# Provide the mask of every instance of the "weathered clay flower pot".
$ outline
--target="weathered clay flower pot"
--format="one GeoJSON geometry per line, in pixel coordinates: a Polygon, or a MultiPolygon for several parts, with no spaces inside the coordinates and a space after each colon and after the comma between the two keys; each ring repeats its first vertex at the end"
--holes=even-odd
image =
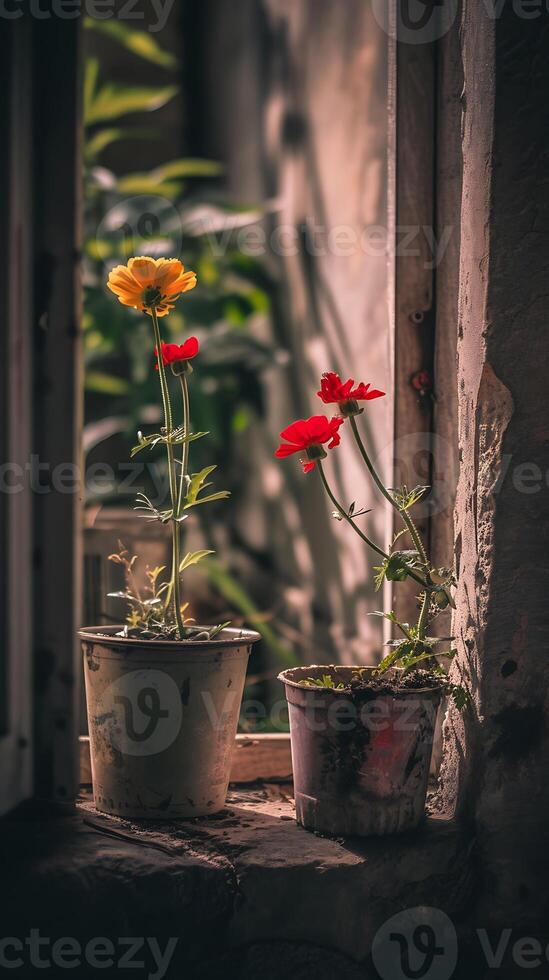
{"type": "Polygon", "coordinates": [[[175,641],[124,639],[115,635],[122,627],[91,627],[79,631],[83,649],[94,800],[99,811],[122,816],[144,818],[185,818],[215,813],[224,806],[246,670],[252,644],[261,638],[258,633],[248,630],[226,629],[212,641],[175,641]]]}
{"type": "Polygon", "coordinates": [[[379,693],[366,689],[355,691],[299,686],[298,681],[330,674],[347,684],[356,668],[341,666],[308,666],[285,670],[278,677],[284,682],[289,711],[297,820],[307,829],[339,836],[364,836],[397,833],[416,827],[424,814],[434,730],[441,694],[440,689],[403,690],[395,694],[379,693]]]}

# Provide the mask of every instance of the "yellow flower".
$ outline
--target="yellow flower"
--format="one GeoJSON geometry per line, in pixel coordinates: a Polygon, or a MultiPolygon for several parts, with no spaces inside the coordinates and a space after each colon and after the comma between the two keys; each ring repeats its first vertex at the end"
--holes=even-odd
{"type": "Polygon", "coordinates": [[[127,266],[119,265],[110,272],[107,285],[110,290],[115,293],[121,303],[150,314],[153,307],[159,317],[167,315],[180,295],[196,286],[197,279],[195,272],[187,271],[178,259],[155,258],[142,256],[129,259],[127,266]]]}

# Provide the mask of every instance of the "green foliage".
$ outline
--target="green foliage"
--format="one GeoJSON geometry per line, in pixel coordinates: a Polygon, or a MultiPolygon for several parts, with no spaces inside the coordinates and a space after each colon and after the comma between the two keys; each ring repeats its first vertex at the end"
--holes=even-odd
{"type": "Polygon", "coordinates": [[[189,567],[197,564],[203,560],[207,556],[214,554],[212,550],[205,549],[194,552],[187,553],[181,561],[179,567],[180,574],[189,567]]]}
{"type": "Polygon", "coordinates": [[[418,551],[408,550],[406,551],[395,551],[385,559],[381,565],[375,567],[376,574],[374,580],[376,591],[379,591],[385,579],[392,581],[401,582],[406,580],[409,576],[411,570],[420,566],[418,551]]]}
{"type": "Polygon", "coordinates": [[[177,61],[174,55],[162,49],[150,32],[138,30],[130,27],[122,21],[114,18],[102,20],[86,17],[84,23],[86,29],[98,32],[107,36],[129,50],[134,54],[152,63],[167,69],[174,69],[177,65],[177,61]]]}
{"type": "Polygon", "coordinates": [[[447,693],[452,699],[456,707],[459,711],[463,711],[471,702],[471,697],[469,691],[462,686],[451,684],[447,686],[447,693]]]}
{"type": "Polygon", "coordinates": [[[144,590],[139,588],[134,572],[134,568],[138,559],[136,555],[132,556],[119,540],[119,551],[109,556],[109,560],[123,567],[124,572],[125,586],[123,591],[109,593],[110,597],[123,599],[128,605],[128,612],[126,620],[127,627],[132,630],[147,631],[159,616],[164,605],[164,597],[168,587],[168,583],[159,581],[161,575],[165,570],[165,566],[158,566],[152,569],[147,566],[146,571],[147,585],[144,590]]]}
{"type": "Polygon", "coordinates": [[[296,666],[299,661],[292,649],[283,642],[273,628],[265,621],[265,617],[249,594],[231,571],[215,560],[211,560],[204,566],[203,571],[212,587],[252,625],[262,636],[264,642],[277,662],[289,667],[296,666]]]}
{"type": "Polygon", "coordinates": [[[392,495],[396,505],[400,511],[407,511],[422,499],[425,494],[430,488],[427,486],[417,486],[409,491],[405,485],[402,488],[392,489],[392,495]]]}
{"type": "Polygon", "coordinates": [[[188,444],[210,434],[207,432],[202,432],[186,435],[184,427],[181,426],[173,430],[169,436],[159,433],[155,433],[145,436],[139,431],[138,434],[138,444],[131,449],[130,456],[132,458],[144,449],[149,449],[153,448],[159,444],[175,446],[179,445],[188,444]]]}
{"type": "MultiPolygon", "coordinates": [[[[147,567],[145,571],[147,583],[143,589],[139,587],[134,571],[138,558],[130,554],[123,544],[118,541],[119,551],[109,556],[109,560],[123,567],[124,572],[125,588],[117,592],[109,593],[109,597],[122,599],[126,602],[128,609],[125,626],[121,635],[128,637],[169,639],[176,638],[199,640],[212,640],[231,624],[227,621],[210,627],[197,627],[192,618],[185,615],[189,603],[182,604],[181,613],[184,629],[184,637],[179,637],[176,625],[167,618],[166,609],[171,600],[171,584],[168,580],[160,581],[162,573],[166,571],[165,566],[147,567]]],[[[180,573],[214,552],[207,550],[187,554],[182,560],[179,567],[180,573]]]]}
{"type": "Polygon", "coordinates": [[[331,675],[325,674],[318,678],[308,678],[298,682],[299,686],[308,687],[312,686],[318,688],[336,690],[341,690],[345,689],[345,684],[341,682],[336,683],[334,678],[331,675]]]}
{"type": "Polygon", "coordinates": [[[177,95],[178,87],[174,85],[152,87],[140,86],[127,87],[113,82],[99,82],[99,62],[95,59],[89,59],[86,65],[84,85],[84,124],[88,126],[108,121],[138,112],[151,112],[163,107],[177,95]]]}

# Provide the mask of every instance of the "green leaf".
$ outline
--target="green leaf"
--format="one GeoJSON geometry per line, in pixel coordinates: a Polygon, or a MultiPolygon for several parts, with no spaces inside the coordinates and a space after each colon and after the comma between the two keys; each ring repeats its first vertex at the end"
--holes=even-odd
{"type": "Polygon", "coordinates": [[[99,74],[99,60],[96,58],[87,58],[85,64],[83,90],[84,116],[86,119],[92,104],[99,74]]]}
{"type": "Polygon", "coordinates": [[[210,434],[208,431],[201,431],[187,435],[185,435],[185,429],[183,425],[173,430],[169,439],[166,438],[166,442],[168,442],[172,445],[179,445],[193,442],[210,434]]]}
{"type": "Polygon", "coordinates": [[[151,174],[161,180],[176,178],[209,177],[213,177],[222,175],[224,171],[224,167],[218,162],[206,159],[198,158],[180,158],[166,163],[153,170],[151,174]]]}
{"type": "Polygon", "coordinates": [[[186,504],[185,509],[202,504],[213,502],[217,500],[226,499],[231,496],[230,491],[221,491],[208,495],[205,497],[200,497],[191,504],[186,504]]]}
{"type": "Polygon", "coordinates": [[[119,193],[140,195],[155,194],[173,200],[178,197],[182,189],[181,183],[177,181],[160,181],[154,177],[153,173],[137,173],[124,176],[119,179],[116,186],[119,193]]]}
{"type": "Polygon", "coordinates": [[[336,684],[334,679],[331,675],[325,674],[318,678],[307,678],[297,683],[301,686],[312,686],[325,689],[338,690],[342,690],[345,686],[343,682],[340,682],[336,684]]]}
{"type": "Polygon", "coordinates": [[[388,612],[378,611],[372,611],[367,615],[374,616],[384,618],[391,622],[395,623],[397,622],[395,613],[392,611],[388,612]]]}
{"type": "Polygon", "coordinates": [[[406,658],[405,663],[403,663],[403,677],[417,666],[418,664],[427,660],[432,660],[436,657],[448,657],[452,659],[449,654],[436,654],[431,650],[426,650],[416,656],[412,655],[406,658]]]}
{"type": "Polygon", "coordinates": [[[131,173],[120,178],[117,182],[118,192],[125,193],[161,194],[173,200],[181,192],[183,179],[195,177],[208,177],[217,176],[223,172],[223,168],[216,162],[203,159],[183,158],[174,160],[162,165],[151,171],[131,173]]]}
{"type": "Polygon", "coordinates": [[[405,640],[399,644],[397,648],[391,651],[380,663],[376,668],[374,673],[378,676],[384,673],[390,668],[394,666],[405,656],[413,651],[416,645],[414,641],[405,640]]]}
{"type": "Polygon", "coordinates": [[[471,696],[468,690],[466,690],[462,685],[451,685],[447,690],[447,692],[454,702],[458,710],[462,711],[471,701],[471,696]]]}
{"type": "Polygon", "coordinates": [[[178,92],[178,87],[174,85],[155,87],[136,86],[132,87],[121,86],[111,82],[105,82],[100,89],[96,88],[86,104],[85,119],[85,126],[113,119],[136,112],[149,112],[154,111],[162,107],[172,100],[178,92]]]}
{"type": "Polygon", "coordinates": [[[430,487],[426,486],[417,486],[409,491],[407,487],[403,487],[392,490],[394,500],[400,510],[405,512],[422,499],[425,493],[429,491],[430,487]]]}
{"type": "Polygon", "coordinates": [[[214,639],[218,635],[226,628],[231,625],[231,621],[229,620],[209,629],[208,631],[210,640],[214,639]]]}
{"type": "Polygon", "coordinates": [[[152,63],[168,69],[175,68],[177,64],[177,59],[172,53],[164,50],[150,33],[129,27],[121,21],[113,18],[102,20],[86,17],[83,24],[86,29],[94,30],[111,38],[138,56],[152,63]]]}
{"type": "Polygon", "coordinates": [[[389,581],[395,581],[400,582],[406,580],[417,561],[419,557],[417,551],[395,551],[385,560],[381,566],[376,566],[375,570],[377,573],[374,580],[376,592],[379,590],[385,578],[389,581]]]}
{"type": "Polygon", "coordinates": [[[112,127],[108,128],[101,128],[86,140],[84,151],[85,159],[88,164],[92,164],[105,148],[115,142],[123,140],[149,139],[157,139],[158,137],[154,130],[150,129],[135,128],[131,129],[118,127],[112,127]]]}
{"type": "Polygon", "coordinates": [[[130,454],[131,459],[141,451],[147,448],[154,448],[158,443],[174,445],[180,445],[193,442],[209,434],[208,432],[198,432],[185,437],[183,428],[182,426],[177,429],[173,430],[169,439],[161,433],[156,433],[146,436],[141,436],[139,443],[133,447],[130,454]]]}
{"type": "Polygon", "coordinates": [[[205,481],[209,475],[215,471],[217,465],[212,465],[204,468],[200,471],[188,477],[188,483],[186,497],[186,502],[191,503],[195,501],[200,491],[204,487],[205,481]]]}
{"type": "Polygon", "coordinates": [[[193,565],[196,565],[206,557],[215,553],[213,550],[200,550],[199,551],[187,553],[181,561],[179,567],[179,572],[182,573],[187,568],[193,565]]]}
{"type": "Polygon", "coordinates": [[[225,499],[230,495],[228,491],[221,491],[199,498],[200,492],[210,486],[212,483],[206,483],[207,477],[216,469],[216,465],[206,467],[199,472],[187,478],[187,491],[185,496],[184,509],[221,499],[225,499]]]}
{"type": "Polygon", "coordinates": [[[126,379],[105,373],[96,371],[87,371],[85,377],[85,386],[86,390],[98,393],[112,395],[128,395],[131,391],[131,385],[126,379]]]}

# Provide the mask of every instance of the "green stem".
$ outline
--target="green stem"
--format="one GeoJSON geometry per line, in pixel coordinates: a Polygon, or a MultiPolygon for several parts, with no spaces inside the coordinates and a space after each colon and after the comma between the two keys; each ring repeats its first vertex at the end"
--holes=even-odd
{"type": "Polygon", "coordinates": [[[167,440],[166,444],[168,464],[169,481],[172,510],[172,568],[170,585],[167,598],[167,607],[173,597],[175,619],[181,639],[183,636],[184,626],[181,614],[180,585],[180,577],[179,572],[180,556],[179,525],[177,521],[178,513],[177,479],[176,477],[173,447],[169,440],[171,436],[173,426],[171,406],[165,368],[163,361],[160,329],[155,308],[151,306],[151,315],[157,353],[157,358],[167,440]]]}
{"type": "Polygon", "coordinates": [[[324,487],[332,503],[342,518],[349,524],[368,546],[384,559],[388,559],[389,556],[379,547],[365,535],[352,519],[335,497],[329,486],[323,469],[322,462],[318,461],[318,470],[324,487]]]}
{"type": "MultiPolygon", "coordinates": [[[[190,410],[189,389],[186,374],[179,375],[181,387],[183,407],[183,425],[184,435],[187,440],[190,430],[190,410]]],[[[178,505],[178,514],[182,513],[181,512],[186,485],[185,478],[188,470],[189,448],[189,443],[187,441],[183,443],[182,452],[181,469],[179,486],[178,505]]]]}
{"type": "Polygon", "coordinates": [[[406,511],[400,508],[395,500],[384,485],[377,473],[370,459],[359,433],[355,417],[351,415],[350,422],[354,437],[362,457],[378,489],[391,505],[399,514],[406,528],[423,563],[428,566],[427,556],[420,536],[411,518],[406,511]]]}
{"type": "Polygon", "coordinates": [[[428,617],[430,605],[430,596],[427,591],[423,596],[420,614],[417,625],[417,637],[419,641],[424,641],[428,624],[428,617]]]}

